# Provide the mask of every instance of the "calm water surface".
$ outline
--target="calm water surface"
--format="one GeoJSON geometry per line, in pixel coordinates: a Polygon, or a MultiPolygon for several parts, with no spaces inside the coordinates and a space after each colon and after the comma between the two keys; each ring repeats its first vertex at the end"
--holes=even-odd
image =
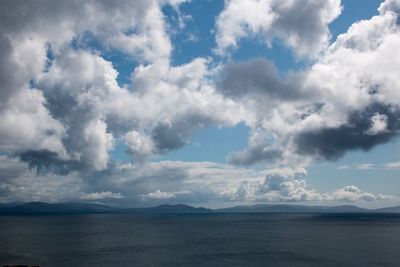
{"type": "Polygon", "coordinates": [[[319,215],[243,214],[119,215],[104,215],[25,216],[0,216],[0,264],[40,264],[40,266],[400,266],[400,215],[319,215]]]}

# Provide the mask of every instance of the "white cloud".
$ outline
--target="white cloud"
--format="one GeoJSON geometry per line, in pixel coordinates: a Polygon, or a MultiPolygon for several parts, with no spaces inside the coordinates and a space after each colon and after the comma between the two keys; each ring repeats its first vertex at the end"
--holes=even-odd
{"type": "Polygon", "coordinates": [[[82,195],[80,198],[80,199],[84,200],[93,201],[97,200],[114,199],[121,199],[125,197],[120,193],[114,193],[110,191],[103,191],[101,192],[96,192],[82,195]]]}
{"type": "Polygon", "coordinates": [[[146,200],[147,199],[155,199],[160,200],[171,199],[176,197],[175,193],[159,191],[161,190],[157,189],[156,191],[145,194],[140,195],[141,198],[146,200]]]}
{"type": "Polygon", "coordinates": [[[222,196],[231,200],[238,201],[256,201],[260,202],[264,201],[268,202],[305,201],[311,201],[322,200],[321,194],[312,189],[309,189],[305,180],[299,178],[307,173],[302,167],[297,169],[289,169],[273,170],[273,172],[267,175],[265,179],[261,181],[255,181],[251,182],[246,180],[241,182],[239,186],[228,191],[222,192],[222,196]]]}
{"type": "Polygon", "coordinates": [[[221,196],[230,200],[238,201],[277,202],[317,201],[330,202],[346,202],[371,201],[394,200],[398,198],[391,195],[376,194],[362,191],[357,187],[353,185],[343,187],[343,188],[328,193],[320,192],[309,187],[306,181],[298,175],[305,174],[297,170],[284,173],[277,173],[267,176],[263,182],[254,182],[244,181],[236,188],[232,188],[221,193],[221,196]]]}
{"type": "Polygon", "coordinates": [[[358,164],[357,163],[356,168],[362,170],[367,170],[374,169],[375,167],[375,165],[370,163],[364,163],[360,164],[358,164]]]}
{"type": "Polygon", "coordinates": [[[400,168],[400,162],[390,162],[381,164],[364,163],[360,163],[349,165],[343,165],[343,168],[336,168],[341,170],[344,169],[355,168],[361,170],[382,170],[380,171],[387,170],[395,170],[400,168]]]}
{"type": "Polygon", "coordinates": [[[107,164],[109,159],[109,153],[112,149],[114,145],[113,135],[105,131],[107,126],[102,120],[90,121],[83,131],[83,139],[85,144],[87,148],[83,150],[81,157],[83,161],[88,163],[94,170],[103,170],[107,168],[107,164]]]}
{"type": "Polygon", "coordinates": [[[216,23],[216,30],[217,52],[222,55],[225,53],[227,48],[236,48],[240,40],[247,37],[260,37],[267,46],[271,46],[274,39],[278,39],[291,49],[299,56],[315,56],[327,46],[330,38],[330,34],[328,24],[341,14],[340,0],[319,1],[309,0],[292,0],[288,1],[270,0],[230,0],[225,2],[225,8],[218,17],[216,23]]]}
{"type": "Polygon", "coordinates": [[[385,132],[387,130],[388,118],[385,114],[381,114],[377,113],[375,115],[371,117],[371,126],[367,131],[366,133],[372,135],[374,135],[385,132]]]}
{"type": "Polygon", "coordinates": [[[398,0],[387,0],[383,2],[382,2],[379,8],[379,12],[382,14],[386,13],[387,12],[391,12],[400,13],[400,1],[398,0]]]}
{"type": "Polygon", "coordinates": [[[65,135],[65,130],[62,124],[53,118],[45,107],[46,101],[41,92],[37,90],[25,88],[25,91],[22,91],[8,100],[6,106],[3,110],[0,110],[0,119],[2,122],[0,126],[0,150],[5,153],[16,154],[29,150],[47,150],[56,152],[62,158],[66,158],[66,152],[61,140],[65,135]]]}
{"type": "Polygon", "coordinates": [[[389,169],[400,169],[400,162],[391,162],[384,164],[383,167],[389,169]]]}
{"type": "Polygon", "coordinates": [[[375,194],[366,192],[362,192],[359,188],[353,185],[349,185],[351,186],[346,186],[329,194],[324,194],[323,196],[325,200],[332,201],[342,201],[346,202],[365,201],[390,200],[396,199],[396,197],[389,195],[375,194]]]}
{"type": "Polygon", "coordinates": [[[336,168],[338,170],[346,170],[350,168],[350,166],[348,165],[341,165],[336,168]]]}
{"type": "Polygon", "coordinates": [[[145,159],[151,155],[155,152],[155,148],[153,142],[150,137],[144,134],[140,133],[136,131],[132,131],[125,134],[125,139],[127,147],[128,145],[128,150],[133,156],[136,160],[140,161],[145,159]]]}

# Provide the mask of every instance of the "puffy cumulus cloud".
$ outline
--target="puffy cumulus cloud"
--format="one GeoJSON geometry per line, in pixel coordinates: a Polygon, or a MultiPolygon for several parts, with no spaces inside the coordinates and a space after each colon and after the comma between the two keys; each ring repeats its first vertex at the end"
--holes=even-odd
{"type": "Polygon", "coordinates": [[[79,40],[88,33],[104,44],[134,55],[139,60],[148,61],[161,58],[168,58],[171,48],[164,26],[160,3],[156,1],[116,1],[112,3],[105,1],[91,1],[84,3],[73,1],[58,3],[39,1],[6,1],[1,4],[0,18],[0,54],[2,63],[0,69],[0,117],[3,123],[0,128],[1,141],[0,148],[2,152],[16,155],[32,151],[45,151],[48,155],[55,152],[57,160],[91,160],[87,164],[96,169],[104,169],[108,157],[106,153],[110,150],[112,138],[106,131],[102,116],[94,117],[89,106],[83,98],[88,89],[94,87],[103,89],[111,86],[113,78],[115,85],[116,71],[112,69],[111,73],[104,73],[112,68],[101,67],[110,64],[99,57],[92,60],[89,53],[74,52],[67,48],[73,40],[79,40]],[[118,40],[122,38],[127,39],[124,44],[118,40]],[[84,149],[77,149],[83,144],[84,149]],[[99,146],[97,151],[93,146],[99,146]]]}
{"type": "Polygon", "coordinates": [[[264,181],[258,182],[243,181],[238,187],[231,188],[221,193],[221,196],[230,200],[238,201],[277,202],[317,201],[338,202],[376,201],[385,200],[393,200],[397,197],[389,195],[376,194],[362,191],[357,187],[353,185],[344,187],[335,191],[326,193],[316,191],[315,189],[310,188],[302,176],[306,174],[305,170],[300,168],[301,169],[289,169],[276,171],[267,175],[264,181]]]}
{"type": "MultiPolygon", "coordinates": [[[[120,129],[129,126],[141,133],[136,136],[147,134],[152,139],[142,140],[141,144],[148,144],[142,147],[148,152],[162,153],[183,146],[195,130],[211,125],[226,126],[232,126],[244,120],[247,121],[251,120],[251,114],[242,105],[224,97],[216,92],[210,81],[206,79],[208,75],[207,60],[199,58],[181,66],[171,67],[159,62],[151,65],[139,66],[133,74],[135,94],[120,91],[118,96],[106,105],[110,111],[110,124],[113,128],[120,129]]],[[[131,150],[137,154],[137,147],[131,150]]]]}
{"type": "Polygon", "coordinates": [[[148,193],[149,194],[143,194],[139,196],[144,199],[158,199],[162,200],[174,198],[176,197],[175,193],[169,192],[163,192],[158,189],[156,191],[148,193]]]}
{"type": "Polygon", "coordinates": [[[346,33],[340,35],[316,62],[298,72],[279,73],[270,63],[262,59],[251,60],[243,63],[230,63],[222,67],[221,75],[223,76],[217,84],[218,91],[233,99],[239,99],[255,115],[251,125],[252,130],[246,149],[232,154],[231,163],[245,165],[261,162],[272,164],[306,164],[313,159],[335,159],[342,156],[349,150],[359,149],[367,151],[398,136],[399,128],[399,85],[398,73],[400,69],[400,59],[394,51],[400,44],[400,34],[398,6],[396,1],[386,1],[379,7],[379,14],[370,19],[354,23],[346,33]]]}
{"type": "Polygon", "coordinates": [[[274,64],[263,58],[257,58],[239,63],[231,63],[223,67],[221,74],[221,78],[217,82],[218,89],[224,94],[235,99],[241,99],[245,97],[252,97],[256,96],[258,98],[262,97],[262,102],[274,102],[270,100],[279,100],[290,101],[313,96],[313,91],[308,88],[304,88],[302,84],[304,78],[301,73],[290,72],[285,75],[281,75],[274,64]]]}
{"type": "Polygon", "coordinates": [[[65,128],[61,123],[53,118],[45,106],[46,101],[41,92],[34,89],[33,90],[26,88],[25,91],[19,93],[7,101],[7,105],[4,105],[4,109],[0,111],[0,119],[2,123],[0,127],[0,150],[7,153],[16,154],[29,150],[47,150],[56,152],[62,158],[66,158],[66,153],[65,148],[61,140],[65,135],[65,128]]]}
{"type": "Polygon", "coordinates": [[[231,153],[228,158],[230,163],[236,165],[242,165],[244,166],[253,164],[262,161],[268,162],[272,165],[278,162],[283,159],[283,153],[282,149],[269,147],[267,144],[264,145],[257,143],[250,146],[244,150],[231,153]]]}
{"type": "Polygon", "coordinates": [[[400,13],[400,1],[396,0],[386,0],[380,5],[379,9],[378,9],[381,14],[388,12],[391,12],[400,13]]]}
{"type": "Polygon", "coordinates": [[[383,114],[375,113],[375,115],[371,117],[371,126],[367,131],[366,133],[371,135],[375,135],[386,131],[387,129],[388,119],[387,115],[383,114]]]}
{"type": "Polygon", "coordinates": [[[396,99],[400,86],[398,78],[393,74],[399,72],[400,60],[393,52],[394,47],[400,45],[400,29],[397,23],[398,14],[393,11],[383,11],[386,2],[380,7],[380,14],[370,19],[353,24],[347,33],[340,35],[337,40],[330,48],[326,56],[313,66],[306,81],[307,86],[319,88],[324,92],[324,109],[329,109],[336,114],[337,120],[333,116],[332,121],[336,121],[340,125],[327,127],[307,133],[300,134],[298,138],[300,150],[310,149],[325,158],[329,158],[342,155],[346,150],[358,148],[367,150],[378,144],[386,142],[396,136],[398,131],[398,125],[399,103],[396,99]],[[341,124],[339,117],[346,118],[341,124]]]}
{"type": "Polygon", "coordinates": [[[31,43],[19,44],[14,44],[9,37],[0,32],[0,57],[2,61],[0,65],[0,118],[2,122],[0,129],[0,150],[7,153],[16,154],[27,149],[47,149],[58,153],[65,157],[65,151],[62,142],[59,140],[64,136],[65,132],[63,125],[54,119],[46,108],[46,100],[41,91],[31,88],[29,84],[29,80],[37,75],[38,68],[43,61],[43,51],[36,51],[37,42],[33,41],[31,43]],[[36,56],[39,60],[35,63],[36,56]]]}
{"type": "Polygon", "coordinates": [[[179,11],[179,4],[186,1],[113,1],[91,1],[84,3],[69,1],[58,5],[48,1],[43,0],[35,2],[9,1],[2,3],[0,26],[0,52],[2,63],[0,69],[1,85],[0,117],[4,123],[0,126],[0,148],[2,152],[19,157],[40,170],[50,169],[58,173],[67,174],[68,170],[99,171],[107,169],[110,162],[110,154],[116,142],[125,142],[135,161],[142,161],[153,154],[163,153],[184,146],[195,130],[210,125],[231,126],[251,116],[241,105],[216,93],[212,83],[208,78],[210,68],[208,59],[199,58],[180,66],[170,66],[170,56],[172,47],[167,31],[167,27],[162,10],[163,5],[170,5],[179,11]],[[120,51],[138,62],[138,66],[132,70],[132,85],[122,87],[117,84],[118,73],[112,63],[104,59],[100,52],[94,52],[90,43],[97,43],[101,51],[120,51]]]}
{"type": "Polygon", "coordinates": [[[313,189],[309,189],[305,180],[301,179],[301,176],[306,174],[305,169],[301,168],[295,169],[284,169],[272,170],[272,172],[268,174],[264,180],[251,182],[246,180],[241,183],[237,188],[233,188],[227,192],[223,192],[223,196],[229,199],[239,201],[263,201],[274,202],[297,201],[313,201],[322,200],[322,196],[313,189]]]}
{"type": "Polygon", "coordinates": [[[81,159],[86,162],[95,170],[101,170],[106,169],[109,157],[109,152],[113,147],[113,139],[112,135],[106,132],[106,124],[102,120],[92,121],[85,127],[83,131],[83,135],[84,141],[88,148],[82,152],[81,159]]]}
{"type": "Polygon", "coordinates": [[[106,168],[109,160],[109,152],[113,149],[114,141],[114,137],[106,122],[106,114],[102,108],[103,104],[111,94],[119,89],[116,80],[117,72],[113,69],[112,64],[106,61],[99,56],[83,51],[76,51],[67,49],[54,60],[46,72],[42,73],[40,77],[35,81],[37,89],[42,91],[47,100],[47,108],[54,118],[64,126],[66,134],[62,139],[65,148],[69,156],[68,161],[73,162],[78,162],[77,167],[85,169],[102,170],[106,168]]]}
{"type": "Polygon", "coordinates": [[[48,42],[56,49],[75,38],[79,38],[88,33],[105,45],[119,49],[142,60],[152,61],[160,57],[168,57],[171,50],[171,44],[167,35],[160,6],[166,4],[171,4],[175,6],[185,1],[162,1],[152,0],[148,1],[140,0],[135,2],[120,0],[111,2],[98,0],[93,0],[83,3],[74,0],[58,4],[45,0],[24,2],[26,1],[6,1],[2,3],[1,24],[1,30],[16,42],[28,42],[32,39],[48,42]]]}
{"type": "Polygon", "coordinates": [[[88,167],[92,169],[101,170],[107,168],[108,156],[115,140],[122,139],[128,147],[128,151],[137,161],[141,161],[154,154],[163,153],[183,146],[194,131],[208,125],[231,126],[243,120],[248,120],[251,116],[241,105],[218,94],[207,79],[208,71],[208,61],[204,59],[195,59],[187,64],[175,67],[170,67],[167,61],[158,61],[152,64],[138,66],[133,73],[134,88],[120,87],[116,81],[117,73],[110,62],[106,61],[98,55],[84,51],[67,49],[64,53],[54,60],[46,73],[43,73],[37,81],[37,87],[41,89],[48,101],[47,107],[58,121],[62,122],[67,129],[63,141],[72,160],[82,161],[82,167],[88,167]]]}
{"type": "Polygon", "coordinates": [[[110,199],[121,199],[125,197],[120,193],[114,193],[110,191],[103,191],[101,192],[96,192],[82,195],[79,199],[93,201],[99,200],[110,199]]]}
{"type": "Polygon", "coordinates": [[[346,151],[353,149],[360,149],[367,151],[379,144],[385,143],[397,136],[398,128],[398,110],[391,111],[390,108],[373,105],[365,109],[360,112],[358,111],[350,114],[348,120],[344,124],[337,127],[329,127],[316,130],[306,130],[300,133],[294,138],[296,145],[297,152],[301,154],[310,155],[325,159],[334,159],[343,156],[346,151]],[[376,130],[376,125],[374,122],[375,112],[382,110],[386,111],[385,118],[389,118],[388,122],[384,122],[384,126],[385,130],[376,130]]]}
{"type": "Polygon", "coordinates": [[[216,92],[210,81],[206,78],[208,74],[208,60],[198,58],[184,65],[172,67],[164,62],[159,62],[149,65],[137,67],[133,74],[134,85],[133,92],[123,89],[117,91],[104,106],[108,113],[107,117],[108,125],[118,133],[118,131],[128,131],[124,138],[129,147],[129,151],[137,158],[146,158],[152,154],[163,153],[181,147],[186,144],[192,133],[198,129],[211,125],[230,127],[242,121],[251,120],[251,114],[242,105],[224,97],[216,92]]]}
{"type": "Polygon", "coordinates": [[[124,138],[127,146],[128,146],[128,151],[136,160],[141,161],[145,159],[154,153],[154,145],[152,140],[148,135],[140,133],[136,131],[132,131],[127,133],[126,133],[124,138]]]}
{"type": "Polygon", "coordinates": [[[390,195],[374,194],[366,192],[362,192],[359,188],[353,185],[349,186],[346,186],[329,194],[324,194],[323,197],[327,200],[331,200],[349,202],[360,201],[369,201],[384,200],[388,200],[395,199],[395,197],[390,195]]]}
{"type": "Polygon", "coordinates": [[[275,38],[277,39],[293,50],[297,56],[309,56],[318,54],[327,46],[330,38],[330,32],[327,25],[340,15],[341,11],[340,0],[319,1],[311,0],[292,0],[288,1],[270,0],[230,0],[225,2],[225,8],[218,17],[216,23],[216,37],[217,47],[216,52],[223,55],[227,48],[233,48],[237,47],[240,40],[247,37],[260,37],[269,47],[275,38]]]}

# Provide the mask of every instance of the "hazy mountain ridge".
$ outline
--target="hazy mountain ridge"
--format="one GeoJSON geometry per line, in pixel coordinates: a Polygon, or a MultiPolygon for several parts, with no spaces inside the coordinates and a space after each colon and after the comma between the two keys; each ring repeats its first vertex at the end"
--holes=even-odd
{"type": "Polygon", "coordinates": [[[364,212],[375,211],[373,210],[365,209],[350,205],[332,206],[315,206],[297,205],[293,205],[277,204],[273,205],[261,204],[246,206],[237,206],[226,208],[215,210],[221,212],[244,212],[267,213],[287,213],[285,212],[292,213],[298,213],[319,212],[364,212]]]}
{"type": "Polygon", "coordinates": [[[308,206],[304,205],[270,204],[260,204],[248,206],[239,206],[217,209],[209,209],[201,207],[194,207],[183,204],[177,204],[173,205],[167,204],[152,207],[136,208],[116,208],[101,204],[81,203],[55,203],[33,202],[27,203],[6,203],[0,204],[0,214],[59,214],[82,213],[212,213],[299,213],[400,213],[400,206],[375,209],[368,209],[350,205],[330,206],[308,206]]]}
{"type": "Polygon", "coordinates": [[[188,205],[182,204],[171,205],[167,204],[157,206],[153,207],[139,208],[132,208],[122,209],[116,210],[116,212],[137,213],[205,213],[212,212],[213,210],[201,207],[193,207],[188,205]]]}
{"type": "Polygon", "coordinates": [[[116,208],[100,204],[80,203],[56,203],[34,202],[27,203],[13,206],[8,205],[0,206],[0,214],[52,214],[75,213],[199,213],[212,212],[212,210],[201,207],[197,208],[182,204],[172,205],[165,204],[160,206],[141,208],[116,208]]]}
{"type": "Polygon", "coordinates": [[[79,212],[85,213],[106,212],[114,210],[113,208],[108,206],[99,204],[79,203],[57,203],[35,202],[30,202],[28,203],[21,204],[14,206],[7,205],[4,207],[0,207],[0,213],[22,213],[20,214],[27,213],[81,213],[79,212]]]}

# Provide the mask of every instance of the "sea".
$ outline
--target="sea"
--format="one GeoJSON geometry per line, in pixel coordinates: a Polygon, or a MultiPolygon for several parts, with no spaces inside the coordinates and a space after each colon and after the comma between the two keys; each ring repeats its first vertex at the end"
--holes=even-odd
{"type": "Polygon", "coordinates": [[[115,214],[0,216],[0,266],[11,264],[46,266],[400,266],[400,215],[389,214],[243,214],[204,213],[206,214],[115,214]]]}

